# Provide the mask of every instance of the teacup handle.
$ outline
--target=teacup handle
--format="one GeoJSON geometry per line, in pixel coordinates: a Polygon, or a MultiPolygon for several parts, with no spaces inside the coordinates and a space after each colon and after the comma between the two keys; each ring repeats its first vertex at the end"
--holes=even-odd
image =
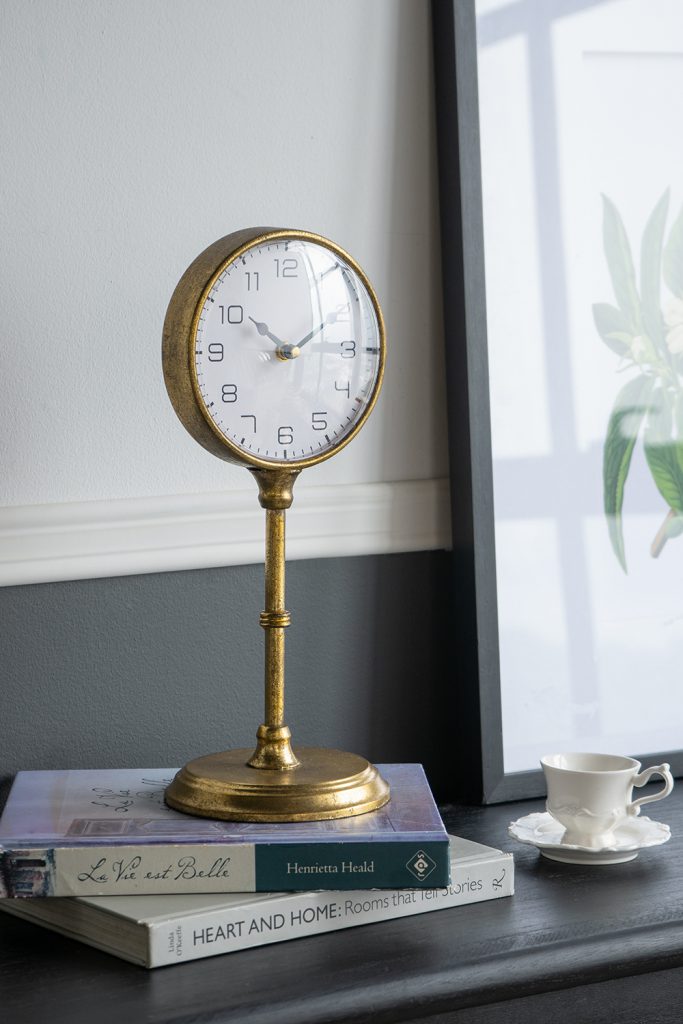
{"type": "Polygon", "coordinates": [[[629,804],[627,810],[630,815],[635,815],[639,814],[641,806],[647,803],[660,800],[669,795],[673,789],[674,781],[670,771],[670,765],[666,763],[658,766],[653,766],[646,769],[634,778],[633,783],[634,787],[641,787],[647,783],[653,775],[660,774],[665,780],[663,788],[654,794],[637,799],[629,804]]]}

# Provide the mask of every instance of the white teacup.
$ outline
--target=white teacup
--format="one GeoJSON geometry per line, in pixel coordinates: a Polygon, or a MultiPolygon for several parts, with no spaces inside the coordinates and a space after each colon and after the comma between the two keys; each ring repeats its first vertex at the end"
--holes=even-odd
{"type": "Polygon", "coordinates": [[[541,761],[547,784],[547,811],[567,829],[561,841],[567,844],[597,849],[612,845],[614,841],[614,832],[628,817],[637,816],[642,805],[665,798],[673,789],[673,780],[668,763],[650,767],[641,772],[641,764],[633,758],[615,755],[586,753],[559,753],[544,756],[541,761]],[[665,779],[664,787],[655,793],[632,801],[632,787],[642,787],[657,773],[665,779]]]}

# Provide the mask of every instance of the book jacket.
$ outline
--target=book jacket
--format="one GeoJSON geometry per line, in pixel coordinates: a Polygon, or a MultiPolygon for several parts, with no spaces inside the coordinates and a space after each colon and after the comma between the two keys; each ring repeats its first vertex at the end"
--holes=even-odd
{"type": "Polygon", "coordinates": [[[445,886],[450,881],[449,841],[422,767],[416,764],[378,765],[391,788],[391,801],[381,809],[362,815],[329,821],[272,824],[226,822],[188,816],[165,806],[163,792],[176,770],[30,771],[17,774],[0,821],[0,895],[8,897],[79,896],[186,893],[326,890],[445,886]]]}
{"type": "Polygon", "coordinates": [[[452,880],[446,887],[336,892],[318,891],[240,895],[164,895],[30,900],[0,899],[0,909],[143,966],[156,967],[391,919],[510,896],[514,890],[514,862],[511,854],[459,838],[451,837],[452,880]]]}

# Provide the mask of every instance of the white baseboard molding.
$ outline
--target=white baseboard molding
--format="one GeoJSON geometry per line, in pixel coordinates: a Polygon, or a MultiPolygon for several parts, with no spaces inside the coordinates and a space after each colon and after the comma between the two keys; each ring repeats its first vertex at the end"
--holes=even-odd
{"type": "MultiPolygon", "coordinates": [[[[263,560],[264,521],[254,492],[219,493],[0,508],[0,586],[5,586],[256,563],[263,560]]],[[[451,546],[448,487],[446,479],[305,488],[300,487],[287,520],[287,558],[294,559],[363,555],[438,549],[451,546]]]]}

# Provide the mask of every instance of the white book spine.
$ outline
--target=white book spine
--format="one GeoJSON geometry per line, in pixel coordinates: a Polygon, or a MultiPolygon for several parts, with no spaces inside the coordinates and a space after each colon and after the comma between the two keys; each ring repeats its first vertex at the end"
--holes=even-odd
{"type": "Polygon", "coordinates": [[[156,967],[321,933],[512,895],[514,891],[514,867],[512,855],[501,853],[489,859],[453,864],[450,886],[438,889],[394,890],[324,891],[285,894],[250,906],[244,905],[228,910],[213,910],[169,920],[148,927],[148,967],[156,967]]]}
{"type": "Polygon", "coordinates": [[[51,884],[53,896],[157,894],[223,892],[253,892],[255,888],[255,852],[253,844],[245,843],[219,848],[213,844],[143,845],[56,848],[49,854],[53,864],[51,884]]]}

